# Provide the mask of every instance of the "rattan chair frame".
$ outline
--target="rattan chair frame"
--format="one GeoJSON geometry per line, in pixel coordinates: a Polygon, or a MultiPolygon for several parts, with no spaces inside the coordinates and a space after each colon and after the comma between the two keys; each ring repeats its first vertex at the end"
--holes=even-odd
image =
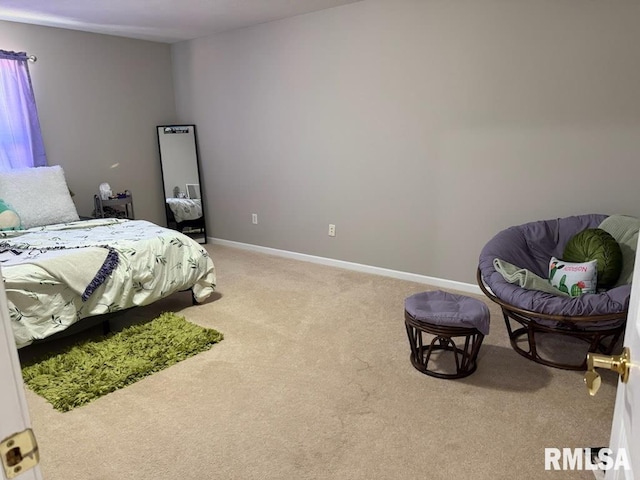
{"type": "Polygon", "coordinates": [[[627,310],[610,314],[585,316],[550,315],[524,309],[509,304],[497,297],[488,289],[483,280],[480,269],[477,269],[477,283],[484,294],[501,308],[512,348],[521,355],[537,363],[557,368],[569,370],[586,370],[587,366],[586,357],[586,352],[583,360],[579,363],[563,363],[541,357],[538,350],[538,345],[541,333],[558,335],[580,339],[588,344],[588,352],[599,352],[610,356],[616,344],[623,334],[626,326],[627,310]],[[539,319],[558,322],[561,326],[555,327],[539,323],[539,319]],[[602,326],[600,322],[620,320],[620,324],[602,326]],[[519,342],[525,335],[528,349],[521,348],[519,342]]]}

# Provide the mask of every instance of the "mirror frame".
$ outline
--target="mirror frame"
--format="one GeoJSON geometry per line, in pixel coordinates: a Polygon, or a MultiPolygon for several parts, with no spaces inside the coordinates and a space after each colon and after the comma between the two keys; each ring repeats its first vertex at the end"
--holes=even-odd
{"type": "Polygon", "coordinates": [[[193,131],[196,160],[196,168],[202,211],[202,229],[203,241],[195,240],[202,244],[208,243],[205,203],[204,193],[201,180],[200,157],[197,135],[196,124],[168,124],[166,125],[157,125],[156,128],[160,165],[163,194],[163,199],[167,228],[169,228],[170,220],[167,210],[168,206],[166,202],[166,198],[171,198],[174,192],[167,192],[165,186],[165,178],[161,145],[160,140],[161,130],[168,128],[179,128],[192,127],[193,131]]]}

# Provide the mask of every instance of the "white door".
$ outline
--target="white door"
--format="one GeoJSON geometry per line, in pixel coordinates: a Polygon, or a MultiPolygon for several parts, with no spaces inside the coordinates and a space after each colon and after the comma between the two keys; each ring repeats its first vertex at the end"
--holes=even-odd
{"type": "MultiPolygon", "coordinates": [[[[27,404],[25,398],[23,382],[19,360],[11,327],[4,286],[4,282],[0,281],[0,413],[0,442],[16,433],[25,431],[31,427],[30,419],[27,404]]],[[[42,476],[38,465],[21,473],[18,467],[13,467],[14,473],[17,473],[17,480],[42,480],[42,476]]],[[[7,478],[0,462],[0,479],[4,480],[7,478]]],[[[28,454],[30,451],[21,451],[20,453],[28,454]]]]}
{"type": "Polygon", "coordinates": [[[624,448],[630,463],[631,470],[615,469],[608,470],[605,476],[605,480],[632,480],[640,477],[640,250],[637,250],[628,318],[625,336],[624,345],[630,350],[630,366],[628,383],[619,382],[618,387],[611,433],[610,447],[615,453],[624,448]]]}

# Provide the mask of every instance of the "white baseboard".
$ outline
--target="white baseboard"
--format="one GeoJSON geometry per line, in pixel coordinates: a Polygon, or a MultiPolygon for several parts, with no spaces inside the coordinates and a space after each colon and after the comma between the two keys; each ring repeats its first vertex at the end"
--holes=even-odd
{"type": "Polygon", "coordinates": [[[211,237],[207,237],[210,243],[236,248],[258,252],[292,259],[314,263],[356,271],[366,273],[373,274],[430,285],[435,287],[451,289],[473,294],[483,294],[478,285],[472,284],[405,272],[350,262],[305,254],[266,247],[211,237]]]}

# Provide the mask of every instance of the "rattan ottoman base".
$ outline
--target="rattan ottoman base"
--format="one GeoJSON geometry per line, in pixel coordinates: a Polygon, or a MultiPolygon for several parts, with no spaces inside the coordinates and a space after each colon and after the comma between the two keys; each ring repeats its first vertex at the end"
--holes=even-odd
{"type": "Polygon", "coordinates": [[[405,325],[411,349],[410,360],[413,366],[420,372],[433,377],[444,379],[454,379],[466,377],[474,372],[477,367],[477,356],[484,338],[483,334],[475,328],[455,327],[431,324],[424,320],[417,320],[405,310],[405,325]],[[455,372],[442,371],[439,366],[442,362],[435,360],[434,356],[436,352],[452,356],[455,363],[455,372]]]}

